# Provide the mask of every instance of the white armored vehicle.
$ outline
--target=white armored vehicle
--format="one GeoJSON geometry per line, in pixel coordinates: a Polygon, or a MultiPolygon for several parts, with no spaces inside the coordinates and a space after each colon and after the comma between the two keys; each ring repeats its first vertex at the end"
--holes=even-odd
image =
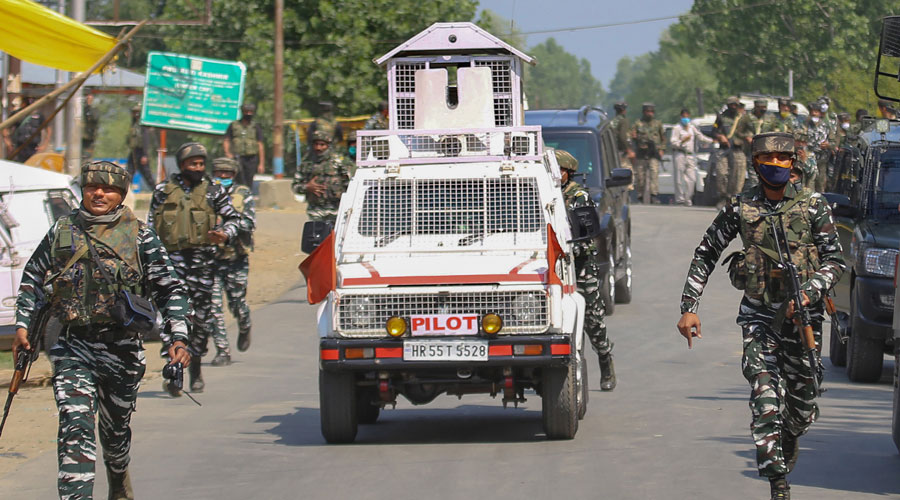
{"type": "Polygon", "coordinates": [[[521,66],[534,60],[470,23],[436,23],[375,62],[388,68],[391,129],[358,133],[357,170],[341,202],[335,228],[316,221],[304,226],[304,250],[313,253],[302,266],[308,279],[311,302],[319,302],[318,327],[320,338],[320,404],[322,433],[328,442],[353,442],[359,424],[374,423],[385,405],[394,405],[399,394],[415,404],[426,404],[440,395],[488,394],[501,397],[503,406],[525,402],[526,389],[533,389],[542,399],[543,426],[549,439],[571,439],[586,409],[588,393],[582,327],[584,300],[575,290],[575,271],[570,251],[572,237],[592,238],[599,223],[592,208],[573,217],[575,230],[571,228],[560,186],[560,172],[553,153],[543,149],[539,126],[523,126],[521,66]]]}

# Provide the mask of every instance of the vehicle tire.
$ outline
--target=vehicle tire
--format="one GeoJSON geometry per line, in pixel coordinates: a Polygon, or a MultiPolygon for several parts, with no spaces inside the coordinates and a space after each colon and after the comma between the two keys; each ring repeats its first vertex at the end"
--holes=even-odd
{"type": "Polygon", "coordinates": [[[381,407],[372,403],[378,399],[377,391],[371,388],[359,388],[357,391],[357,412],[359,424],[375,424],[380,414],[381,407]]]}
{"type": "Polygon", "coordinates": [[[895,354],[895,364],[893,382],[893,407],[892,430],[892,437],[896,447],[900,452],[900,354],[895,354]]]}
{"type": "Polygon", "coordinates": [[[577,416],[579,420],[582,420],[586,414],[589,401],[588,364],[584,354],[584,347],[580,353],[579,369],[578,370],[579,378],[575,381],[577,382],[576,389],[578,397],[578,407],[577,416]]]}
{"type": "Polygon", "coordinates": [[[631,246],[630,247],[630,240],[626,243],[625,252],[625,260],[624,264],[625,268],[625,276],[617,281],[615,284],[615,301],[621,304],[627,304],[631,303],[632,297],[632,278],[633,270],[631,246]]]}
{"type": "Polygon", "coordinates": [[[574,438],[578,427],[578,414],[575,377],[576,365],[574,360],[565,367],[544,367],[542,374],[542,417],[544,430],[548,439],[554,440],[574,438]]]}
{"type": "Polygon", "coordinates": [[[609,316],[614,313],[616,298],[615,275],[615,264],[614,251],[610,247],[606,253],[609,269],[607,273],[602,277],[601,290],[601,298],[603,299],[605,308],[605,315],[609,316]]]}
{"type": "Polygon", "coordinates": [[[321,432],[326,441],[333,444],[354,442],[358,428],[357,399],[355,377],[354,373],[334,372],[320,370],[319,375],[320,415],[321,432]]]}
{"type": "MultiPolygon", "coordinates": [[[[832,319],[829,348],[829,356],[831,364],[835,367],[844,367],[847,363],[847,344],[841,342],[834,319],[832,319]]],[[[838,315],[843,315],[844,313],[837,312],[838,315]]]]}
{"type": "Polygon", "coordinates": [[[855,287],[851,293],[851,334],[848,340],[847,353],[847,373],[850,380],[854,382],[867,383],[874,383],[880,379],[882,372],[884,355],[883,348],[883,341],[867,338],[864,334],[859,316],[855,313],[857,301],[857,291],[855,287]]]}

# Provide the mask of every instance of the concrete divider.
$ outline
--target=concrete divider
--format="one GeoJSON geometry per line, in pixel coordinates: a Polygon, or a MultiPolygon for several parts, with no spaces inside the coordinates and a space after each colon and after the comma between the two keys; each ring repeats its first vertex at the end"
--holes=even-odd
{"type": "Polygon", "coordinates": [[[257,208],[296,209],[301,209],[304,205],[296,200],[291,189],[291,179],[274,179],[258,183],[259,193],[257,203],[257,208]]]}

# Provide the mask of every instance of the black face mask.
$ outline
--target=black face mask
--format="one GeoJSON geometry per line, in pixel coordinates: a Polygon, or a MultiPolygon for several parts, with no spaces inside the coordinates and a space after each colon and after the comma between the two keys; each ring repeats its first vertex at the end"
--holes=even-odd
{"type": "Polygon", "coordinates": [[[253,114],[246,114],[246,113],[242,115],[242,119],[246,121],[251,121],[253,116],[253,114]]]}
{"type": "Polygon", "coordinates": [[[204,175],[204,171],[193,171],[185,170],[181,172],[182,176],[186,181],[192,185],[198,185],[202,180],[204,175]]]}

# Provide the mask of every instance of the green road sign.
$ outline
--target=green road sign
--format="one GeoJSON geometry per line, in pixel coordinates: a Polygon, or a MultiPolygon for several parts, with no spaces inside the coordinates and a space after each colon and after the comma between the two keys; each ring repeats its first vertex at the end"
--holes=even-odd
{"type": "Polygon", "coordinates": [[[223,135],[229,124],[239,118],[246,71],[244,64],[240,62],[211,59],[171,53],[149,52],[141,121],[143,125],[157,127],[223,135]]]}

